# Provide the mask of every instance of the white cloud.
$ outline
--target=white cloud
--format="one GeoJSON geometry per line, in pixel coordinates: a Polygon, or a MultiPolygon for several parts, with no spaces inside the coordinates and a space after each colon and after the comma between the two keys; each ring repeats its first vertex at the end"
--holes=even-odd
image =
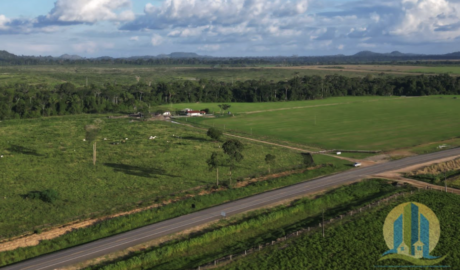
{"type": "Polygon", "coordinates": [[[134,36],[129,39],[132,41],[139,41],[139,36],[134,36]]]}
{"type": "Polygon", "coordinates": [[[159,29],[183,27],[193,28],[208,25],[219,25],[223,26],[234,25],[245,23],[258,24],[263,21],[267,22],[276,18],[286,18],[301,15],[306,13],[308,6],[308,0],[275,0],[271,1],[261,0],[165,0],[160,7],[151,4],[147,4],[144,9],[145,15],[133,23],[123,26],[127,30],[139,30],[144,28],[159,29]]]}
{"type": "Polygon", "coordinates": [[[75,44],[72,45],[73,50],[78,53],[92,54],[105,49],[111,49],[115,47],[115,43],[102,42],[98,43],[91,41],[86,41],[88,42],[83,42],[75,44]]]}
{"type": "Polygon", "coordinates": [[[9,19],[5,16],[0,14],[0,30],[7,30],[9,28],[6,24],[10,22],[11,20],[9,19]]]}
{"type": "Polygon", "coordinates": [[[198,50],[201,51],[216,51],[220,50],[221,46],[219,45],[214,44],[210,45],[211,44],[208,44],[198,47],[198,50]]]}
{"type": "Polygon", "coordinates": [[[161,36],[157,34],[153,34],[153,35],[151,39],[151,44],[154,46],[158,46],[162,44],[164,40],[165,39],[161,36]]]}
{"type": "Polygon", "coordinates": [[[400,21],[390,29],[389,34],[405,37],[416,37],[418,41],[435,41],[435,40],[439,41],[453,39],[460,35],[460,3],[446,0],[401,0],[402,16],[400,21]]]}
{"type": "Polygon", "coordinates": [[[361,48],[376,48],[377,46],[376,44],[368,43],[359,43],[357,46],[361,48]]]}
{"type": "Polygon", "coordinates": [[[339,50],[343,50],[345,46],[342,44],[341,44],[337,46],[338,51],[339,50]]]}
{"type": "Polygon", "coordinates": [[[375,12],[371,13],[370,16],[371,20],[372,20],[377,23],[380,21],[380,17],[379,14],[378,14],[375,12]]]}
{"type": "Polygon", "coordinates": [[[39,17],[39,22],[51,24],[56,23],[56,24],[63,23],[95,23],[99,21],[126,21],[133,20],[135,16],[131,9],[131,0],[57,0],[53,9],[45,16],[39,17]]]}

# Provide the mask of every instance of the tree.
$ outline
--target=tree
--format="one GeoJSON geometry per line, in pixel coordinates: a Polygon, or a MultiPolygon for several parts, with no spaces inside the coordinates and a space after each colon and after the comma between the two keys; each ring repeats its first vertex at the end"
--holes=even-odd
{"type": "Polygon", "coordinates": [[[103,121],[99,119],[94,119],[94,124],[88,125],[85,126],[86,136],[85,135],[85,140],[90,143],[93,143],[93,163],[94,167],[96,164],[97,150],[96,142],[99,132],[101,129],[103,122],[103,121]]]}
{"type": "Polygon", "coordinates": [[[312,155],[310,154],[312,153],[302,153],[303,159],[303,163],[304,163],[306,167],[310,167],[315,166],[315,163],[312,155]]]}
{"type": "Polygon", "coordinates": [[[226,104],[219,104],[218,106],[220,109],[224,111],[229,109],[231,106],[232,105],[226,104]]]}
{"type": "Polygon", "coordinates": [[[268,170],[270,174],[270,165],[273,165],[274,164],[276,160],[276,156],[275,155],[267,154],[265,158],[266,165],[267,163],[268,165],[268,170]]]}
{"type": "Polygon", "coordinates": [[[224,152],[229,158],[228,163],[229,163],[230,173],[230,184],[231,186],[232,176],[232,172],[235,168],[236,163],[238,163],[244,159],[244,157],[241,153],[244,149],[244,145],[239,141],[235,139],[230,139],[225,142],[222,147],[224,152]]]}
{"type": "Polygon", "coordinates": [[[217,129],[213,127],[211,127],[207,132],[207,136],[208,136],[213,139],[215,140],[219,140],[222,135],[223,135],[222,131],[217,129]]]}
{"type": "Polygon", "coordinates": [[[151,118],[152,115],[151,115],[149,107],[144,105],[141,110],[141,115],[143,120],[146,121],[151,118]]]}
{"type": "Polygon", "coordinates": [[[210,158],[206,161],[209,167],[209,169],[210,171],[214,169],[216,169],[217,175],[216,182],[218,187],[219,185],[219,166],[225,165],[224,164],[224,162],[222,153],[217,152],[213,152],[210,158]]]}

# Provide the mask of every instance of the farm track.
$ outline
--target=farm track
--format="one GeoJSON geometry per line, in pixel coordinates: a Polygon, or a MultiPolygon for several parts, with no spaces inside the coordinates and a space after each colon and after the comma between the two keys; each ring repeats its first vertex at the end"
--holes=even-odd
{"type": "Polygon", "coordinates": [[[4,270],[19,270],[25,269],[44,270],[60,268],[103,256],[168,235],[190,229],[217,220],[221,219],[221,212],[225,212],[227,217],[237,214],[261,208],[287,199],[305,195],[346,184],[375,175],[399,170],[445,159],[450,159],[460,156],[460,148],[448,150],[392,161],[363,168],[355,169],[333,175],[323,177],[238,200],[168,220],[160,222],[124,233],[50,254],[5,267],[4,270]]]}

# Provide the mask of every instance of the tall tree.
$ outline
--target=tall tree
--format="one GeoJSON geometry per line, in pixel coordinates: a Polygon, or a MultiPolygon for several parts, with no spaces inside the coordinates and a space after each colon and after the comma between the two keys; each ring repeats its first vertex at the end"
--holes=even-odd
{"type": "Polygon", "coordinates": [[[230,139],[225,142],[222,147],[224,152],[228,157],[228,162],[230,170],[230,185],[231,187],[232,179],[232,172],[234,171],[236,164],[237,163],[241,162],[244,158],[244,157],[241,152],[244,150],[244,145],[238,140],[234,139],[230,139]]]}
{"type": "Polygon", "coordinates": [[[219,167],[223,165],[224,165],[224,161],[222,153],[217,152],[213,152],[211,156],[207,161],[208,167],[209,165],[209,170],[217,169],[216,170],[217,175],[216,178],[216,183],[218,187],[219,185],[219,167]]]}

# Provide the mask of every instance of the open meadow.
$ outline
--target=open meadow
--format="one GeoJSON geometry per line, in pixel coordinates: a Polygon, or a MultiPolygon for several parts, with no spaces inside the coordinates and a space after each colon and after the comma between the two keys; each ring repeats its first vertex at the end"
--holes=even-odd
{"type": "MultiPolygon", "coordinates": [[[[79,115],[23,120],[0,121],[0,155],[4,156],[0,160],[0,239],[26,232],[33,231],[36,226],[55,225],[81,218],[105,215],[151,204],[170,194],[183,192],[201,186],[209,186],[216,183],[216,170],[210,171],[206,162],[214,151],[221,151],[222,142],[212,141],[203,131],[165,122],[149,121],[132,121],[126,118],[120,119],[110,119],[103,115],[79,115]],[[97,166],[92,165],[92,144],[84,141],[85,135],[84,125],[93,123],[95,119],[100,119],[104,122],[97,141],[97,166]],[[59,198],[53,203],[25,197],[33,191],[56,190],[59,198]],[[149,136],[157,136],[156,140],[149,140],[149,136]]],[[[258,175],[267,174],[267,165],[264,160],[266,154],[276,155],[278,161],[270,167],[274,170],[287,169],[302,163],[303,159],[299,152],[273,146],[242,141],[245,146],[243,162],[239,163],[233,173],[233,179],[258,175]]],[[[220,170],[220,180],[224,185],[229,183],[229,167],[223,166],[220,170]]],[[[327,162],[333,158],[321,157],[319,161],[327,162]]]]}
{"type": "Polygon", "coordinates": [[[167,82],[177,80],[194,80],[204,79],[227,82],[267,79],[276,81],[292,79],[295,76],[316,75],[323,76],[337,74],[350,77],[364,77],[367,73],[376,74],[383,72],[379,69],[373,70],[357,70],[353,69],[347,70],[321,68],[299,67],[252,67],[230,68],[217,68],[194,66],[153,66],[151,67],[131,65],[72,66],[55,66],[51,65],[49,66],[0,66],[0,84],[13,84],[17,83],[36,84],[40,84],[45,83],[53,86],[67,82],[73,83],[78,86],[84,86],[87,78],[89,84],[113,83],[124,84],[133,84],[137,82],[136,76],[139,76],[141,81],[145,83],[162,81],[167,82]]]}
{"type": "MultiPolygon", "coordinates": [[[[456,138],[460,136],[460,123],[458,119],[460,112],[460,100],[452,96],[442,97],[418,97],[408,98],[404,97],[392,98],[374,98],[375,101],[363,102],[350,102],[354,100],[366,101],[366,99],[349,97],[329,99],[322,101],[312,101],[296,102],[291,109],[281,110],[280,105],[271,103],[255,104],[253,108],[243,108],[240,112],[246,110],[257,111],[258,106],[263,106],[263,110],[254,114],[240,113],[232,117],[201,119],[197,120],[200,124],[233,130],[239,133],[252,134],[259,137],[274,138],[299,144],[327,149],[364,150],[390,150],[411,147],[428,143],[456,138]],[[330,106],[326,106],[326,102],[331,102],[330,106]],[[324,102],[322,106],[314,106],[322,104],[319,102],[324,102]],[[273,111],[268,110],[273,105],[273,111]]],[[[238,112],[238,105],[229,109],[238,112]]],[[[283,103],[286,109],[291,103],[283,103]]]]}

